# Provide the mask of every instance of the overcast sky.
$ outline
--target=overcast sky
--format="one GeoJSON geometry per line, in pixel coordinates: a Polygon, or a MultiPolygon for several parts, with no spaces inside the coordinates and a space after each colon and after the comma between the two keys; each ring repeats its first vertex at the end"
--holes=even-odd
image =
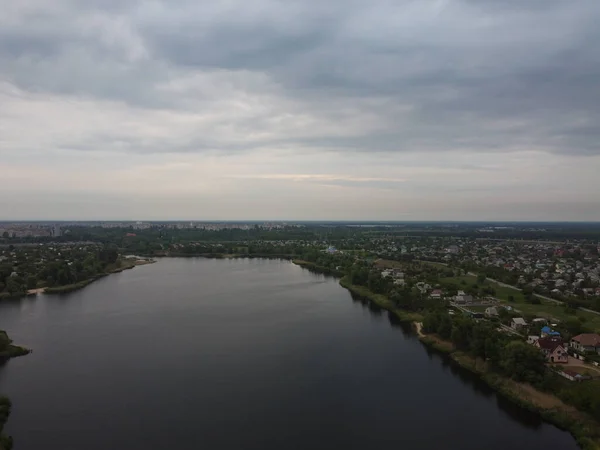
{"type": "Polygon", "coordinates": [[[178,0],[0,0],[0,219],[200,219],[527,220],[600,220],[600,0],[326,0],[230,0],[226,1],[178,0]]]}

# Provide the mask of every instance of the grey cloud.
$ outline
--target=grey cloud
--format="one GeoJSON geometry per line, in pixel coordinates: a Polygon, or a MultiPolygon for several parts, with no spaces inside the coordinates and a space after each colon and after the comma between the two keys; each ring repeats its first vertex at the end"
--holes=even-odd
{"type": "MultiPolygon", "coordinates": [[[[94,135],[71,146],[94,149],[95,143],[120,142],[127,151],[151,152],[220,150],[241,151],[263,145],[314,146],[353,151],[425,151],[429,150],[516,151],[527,148],[559,153],[599,154],[600,134],[600,57],[598,52],[600,5],[596,0],[564,1],[471,0],[440,2],[352,2],[332,1],[322,5],[315,2],[241,2],[225,8],[222,3],[182,1],[145,3],[93,1],[63,3],[58,13],[46,12],[14,19],[0,37],[0,76],[25,89],[119,101],[148,109],[201,110],[213,107],[215,101],[186,93],[163,92],[157,87],[176,77],[209,70],[247,71],[264,74],[278,87],[280,99],[293,102],[301,112],[334,121],[337,117],[330,103],[344,110],[359,105],[356,116],[380,117],[381,127],[343,135],[325,131],[319,135],[266,137],[246,144],[202,136],[151,142],[126,135],[94,135]],[[111,29],[87,30],[85,23],[96,24],[99,15],[105,25],[124,24],[124,39],[110,40],[111,29]],[[132,47],[142,44],[145,55],[131,57],[132,47]]],[[[237,130],[266,130],[270,125],[263,115],[238,120],[237,130]]],[[[264,85],[248,85],[243,88],[263,96],[264,85]]]]}

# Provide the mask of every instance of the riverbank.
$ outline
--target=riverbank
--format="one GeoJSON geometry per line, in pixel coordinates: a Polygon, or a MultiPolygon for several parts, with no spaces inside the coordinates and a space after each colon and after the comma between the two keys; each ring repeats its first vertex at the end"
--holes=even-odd
{"type": "Polygon", "coordinates": [[[334,276],[339,278],[344,276],[344,273],[340,270],[333,270],[329,268],[324,266],[318,265],[312,262],[299,259],[292,259],[292,262],[297,265],[315,272],[334,276]]]}
{"type": "Polygon", "coordinates": [[[67,285],[44,288],[43,292],[47,294],[60,294],[73,292],[81,289],[87,286],[97,280],[112,274],[124,272],[123,271],[132,269],[137,266],[151,264],[155,262],[154,260],[138,259],[126,259],[122,261],[120,266],[109,269],[106,271],[93,276],[85,280],[75,283],[67,285]]]}
{"type": "Polygon", "coordinates": [[[177,258],[191,258],[196,257],[196,258],[219,259],[230,259],[247,258],[252,259],[256,258],[273,259],[279,259],[292,260],[295,255],[287,254],[270,254],[248,253],[195,253],[173,252],[161,252],[150,255],[141,255],[143,256],[154,257],[177,258]]]}
{"type": "Polygon", "coordinates": [[[353,285],[346,277],[342,277],[339,282],[341,286],[347,289],[354,294],[366,299],[383,308],[394,313],[401,321],[413,323],[420,341],[425,345],[449,356],[454,363],[475,374],[499,394],[523,408],[540,415],[546,421],[562,429],[570,432],[583,450],[600,450],[600,424],[590,416],[565,403],[554,395],[540,391],[527,383],[520,383],[491,371],[487,363],[479,358],[474,358],[466,353],[457,350],[453,343],[442,339],[438,335],[424,333],[422,327],[422,316],[417,313],[410,313],[399,309],[384,295],[374,293],[364,286],[353,285]]]}
{"type": "Polygon", "coordinates": [[[9,417],[12,405],[10,399],[4,396],[0,396],[0,450],[11,450],[13,446],[13,438],[4,434],[4,427],[9,417]]]}
{"type": "Polygon", "coordinates": [[[458,351],[452,342],[446,341],[433,334],[424,334],[421,322],[415,322],[414,325],[420,341],[425,345],[449,356],[453,362],[476,375],[499,394],[523,408],[538,414],[545,420],[560,428],[570,432],[583,450],[600,450],[600,424],[590,416],[565,403],[554,395],[541,391],[526,383],[520,383],[491,371],[487,363],[483,359],[473,357],[464,352],[458,351]]]}
{"type": "Polygon", "coordinates": [[[371,302],[381,308],[391,312],[398,317],[401,322],[420,322],[423,318],[421,314],[408,312],[398,308],[387,296],[381,294],[377,294],[373,292],[366,287],[352,284],[348,278],[341,270],[333,270],[327,267],[318,265],[312,262],[293,258],[292,262],[297,265],[317,273],[321,273],[339,278],[339,284],[353,294],[371,302]]]}
{"type": "Polygon", "coordinates": [[[368,300],[380,307],[391,312],[398,317],[399,320],[403,322],[419,322],[424,318],[421,314],[414,312],[409,312],[399,308],[386,296],[381,294],[377,294],[373,292],[366,287],[352,284],[346,276],[344,276],[339,280],[339,284],[354,294],[360,297],[368,300]]]}
{"type": "MultiPolygon", "coordinates": [[[[13,443],[12,437],[4,434],[4,427],[9,417],[12,404],[9,398],[4,396],[0,396],[0,450],[8,450],[12,449],[13,443]]],[[[2,348],[0,352],[0,360],[5,361],[11,358],[22,356],[29,354],[31,350],[21,346],[13,345],[11,340],[6,332],[0,329],[0,344],[2,348]]]]}

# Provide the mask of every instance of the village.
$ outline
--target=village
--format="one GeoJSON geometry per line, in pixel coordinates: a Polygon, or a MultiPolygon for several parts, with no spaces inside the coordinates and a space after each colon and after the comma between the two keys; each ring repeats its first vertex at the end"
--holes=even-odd
{"type": "Polygon", "coordinates": [[[566,308],[555,301],[526,304],[522,290],[488,279],[482,275],[469,274],[456,276],[448,267],[434,262],[401,263],[396,261],[379,259],[373,264],[383,280],[402,288],[411,287],[418,291],[422,299],[427,302],[438,302],[447,306],[448,314],[452,316],[462,314],[476,321],[486,320],[496,324],[498,331],[520,337],[529,344],[539,349],[546,359],[547,365],[559,375],[571,381],[582,381],[600,378],[600,333],[581,332],[590,315],[595,324],[600,324],[600,316],[594,317],[594,311],[577,313],[565,316],[564,312],[566,308]],[[548,308],[552,308],[561,319],[543,312],[548,308]],[[415,267],[420,267],[421,271],[415,271],[415,267]],[[439,276],[436,280],[435,273],[436,269],[439,276]],[[412,272],[413,276],[408,276],[407,272],[412,272]]]}

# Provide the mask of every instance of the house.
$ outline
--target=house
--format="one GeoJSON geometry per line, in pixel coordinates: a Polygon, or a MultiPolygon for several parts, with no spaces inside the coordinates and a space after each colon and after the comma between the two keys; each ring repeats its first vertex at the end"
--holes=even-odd
{"type": "Polygon", "coordinates": [[[548,362],[555,363],[568,363],[568,354],[562,339],[558,337],[542,337],[535,342],[534,345],[541,350],[544,354],[548,362]]]}
{"type": "Polygon", "coordinates": [[[533,325],[534,324],[547,324],[547,319],[543,318],[536,318],[532,320],[533,325]]]}
{"type": "Polygon", "coordinates": [[[573,349],[577,351],[582,353],[591,352],[596,352],[600,354],[600,335],[593,333],[585,333],[576,336],[572,338],[570,344],[573,349]]]}
{"type": "Polygon", "coordinates": [[[541,336],[544,337],[551,336],[556,337],[560,337],[560,333],[554,330],[548,326],[544,326],[541,330],[541,336]]]}
{"type": "Polygon", "coordinates": [[[431,288],[431,286],[430,285],[423,282],[418,282],[416,285],[417,289],[423,294],[430,290],[431,288]]]}
{"type": "Polygon", "coordinates": [[[498,308],[494,306],[493,307],[489,307],[485,309],[485,316],[490,317],[498,317],[499,315],[498,308]]]}
{"type": "Polygon", "coordinates": [[[530,335],[529,337],[528,335],[527,342],[528,344],[533,345],[540,339],[540,337],[535,335],[530,335]]]}
{"type": "Polygon", "coordinates": [[[526,327],[527,323],[523,318],[519,317],[517,318],[513,318],[510,325],[514,330],[519,331],[526,327]]]}
{"type": "Polygon", "coordinates": [[[430,297],[432,299],[441,299],[442,297],[442,291],[438,289],[436,289],[431,292],[430,297]]]}
{"type": "Polygon", "coordinates": [[[455,302],[460,304],[471,303],[473,302],[473,298],[472,296],[467,294],[463,291],[458,291],[458,293],[455,297],[455,302]]]}

